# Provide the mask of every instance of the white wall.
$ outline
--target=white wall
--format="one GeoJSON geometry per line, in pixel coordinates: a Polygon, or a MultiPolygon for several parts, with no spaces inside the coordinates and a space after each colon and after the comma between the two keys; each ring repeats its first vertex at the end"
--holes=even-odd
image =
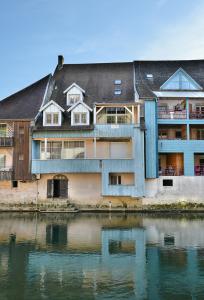
{"type": "Polygon", "coordinates": [[[143,200],[143,204],[167,204],[185,201],[186,202],[200,202],[204,203],[204,176],[161,176],[160,178],[154,179],[146,179],[145,185],[146,189],[146,196],[143,200]],[[163,179],[173,179],[173,187],[167,187],[163,186],[163,179]]]}

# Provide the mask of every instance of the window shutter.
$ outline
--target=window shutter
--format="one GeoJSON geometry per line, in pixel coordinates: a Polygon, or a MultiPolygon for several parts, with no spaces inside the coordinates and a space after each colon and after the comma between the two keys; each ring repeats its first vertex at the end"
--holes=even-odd
{"type": "Polygon", "coordinates": [[[47,198],[52,198],[53,196],[53,181],[54,180],[50,179],[48,180],[47,181],[47,198]]]}

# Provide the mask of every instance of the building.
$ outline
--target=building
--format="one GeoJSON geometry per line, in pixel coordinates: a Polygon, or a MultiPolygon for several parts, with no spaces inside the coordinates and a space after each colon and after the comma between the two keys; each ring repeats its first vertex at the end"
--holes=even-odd
{"type": "MultiPolygon", "coordinates": [[[[0,104],[0,202],[25,201],[28,197],[28,192],[32,190],[32,184],[35,184],[34,179],[31,173],[31,152],[32,132],[32,128],[42,103],[45,99],[47,86],[50,79],[50,74],[35,83],[1,101],[0,104]]],[[[32,199],[34,200],[36,195],[32,199]]]]}
{"type": "Polygon", "coordinates": [[[39,201],[48,198],[69,198],[72,202],[82,205],[94,205],[99,204],[105,199],[112,199],[109,197],[124,197],[137,198],[144,195],[144,131],[140,121],[140,103],[136,101],[134,82],[134,63],[74,64],[63,64],[61,55],[48,90],[49,97],[40,110],[33,132],[32,159],[32,172],[39,180],[39,201]]]}
{"type": "Polygon", "coordinates": [[[30,203],[67,203],[67,200],[79,206],[128,205],[137,206],[142,200],[142,204],[166,203],[184,200],[198,202],[203,201],[204,169],[204,60],[174,61],[138,61],[122,63],[74,64],[64,64],[63,57],[59,55],[58,63],[53,75],[49,75],[21,91],[3,100],[0,104],[1,149],[0,194],[7,200],[30,203]]]}
{"type": "Polygon", "coordinates": [[[145,105],[146,144],[146,194],[157,198],[162,198],[165,202],[175,200],[203,201],[204,167],[204,94],[203,90],[204,86],[204,60],[190,60],[188,61],[141,61],[135,62],[135,68],[136,88],[139,99],[144,101],[145,105]]]}

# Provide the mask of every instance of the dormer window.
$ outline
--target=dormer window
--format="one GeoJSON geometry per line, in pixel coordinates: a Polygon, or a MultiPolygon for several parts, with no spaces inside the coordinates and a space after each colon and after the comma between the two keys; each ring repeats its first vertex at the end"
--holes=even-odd
{"type": "Polygon", "coordinates": [[[75,83],[72,84],[72,85],[67,88],[63,93],[67,95],[67,106],[70,106],[74,104],[79,102],[83,102],[83,100],[85,92],[80,86],[75,83]]]}
{"type": "Polygon", "coordinates": [[[64,112],[64,109],[55,102],[52,100],[49,102],[40,109],[40,112],[43,112],[43,126],[61,126],[62,120],[62,112],[64,112]]]}
{"type": "Polygon", "coordinates": [[[86,125],[87,123],[87,113],[85,112],[81,113],[73,113],[74,117],[74,125],[86,125]]]}
{"type": "Polygon", "coordinates": [[[45,115],[45,125],[58,125],[59,123],[59,113],[54,112],[52,113],[48,112],[50,113],[46,112],[45,115]]]}
{"type": "Polygon", "coordinates": [[[90,123],[90,113],[92,110],[90,107],[83,102],[78,102],[74,104],[68,109],[68,112],[71,112],[71,124],[72,126],[83,125],[89,125],[90,123]]]}
{"type": "Polygon", "coordinates": [[[68,94],[68,98],[69,102],[70,105],[74,104],[80,101],[80,94],[68,94]]]}

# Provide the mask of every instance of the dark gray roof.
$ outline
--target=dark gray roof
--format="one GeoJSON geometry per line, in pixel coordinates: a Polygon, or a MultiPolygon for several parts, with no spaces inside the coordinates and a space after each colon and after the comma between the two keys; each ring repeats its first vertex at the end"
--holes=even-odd
{"type": "Polygon", "coordinates": [[[5,120],[23,120],[21,119],[31,120],[35,118],[40,108],[43,101],[46,89],[51,75],[48,75],[43,78],[29,86],[6,98],[0,101],[0,119],[5,120]]]}
{"type": "Polygon", "coordinates": [[[85,64],[64,64],[60,71],[57,67],[53,77],[55,82],[54,87],[50,100],[54,100],[56,102],[65,109],[67,109],[66,102],[66,95],[62,93],[70,86],[75,83],[81,87],[85,91],[85,95],[84,102],[93,108],[93,103],[97,102],[98,103],[111,103],[109,102],[122,103],[133,102],[134,100],[133,68],[133,63],[127,62],[129,63],[107,63],[85,64]],[[122,81],[121,87],[122,91],[121,95],[114,95],[115,86],[114,81],[118,79],[122,81]]]}
{"type": "Polygon", "coordinates": [[[204,60],[180,60],[176,61],[135,61],[134,63],[135,71],[135,75],[136,89],[138,93],[140,98],[156,98],[152,91],[159,91],[163,83],[169,79],[169,77],[173,75],[179,68],[183,68],[200,86],[204,88],[204,60]],[[152,74],[154,79],[147,79],[146,74],[152,74]]]}

